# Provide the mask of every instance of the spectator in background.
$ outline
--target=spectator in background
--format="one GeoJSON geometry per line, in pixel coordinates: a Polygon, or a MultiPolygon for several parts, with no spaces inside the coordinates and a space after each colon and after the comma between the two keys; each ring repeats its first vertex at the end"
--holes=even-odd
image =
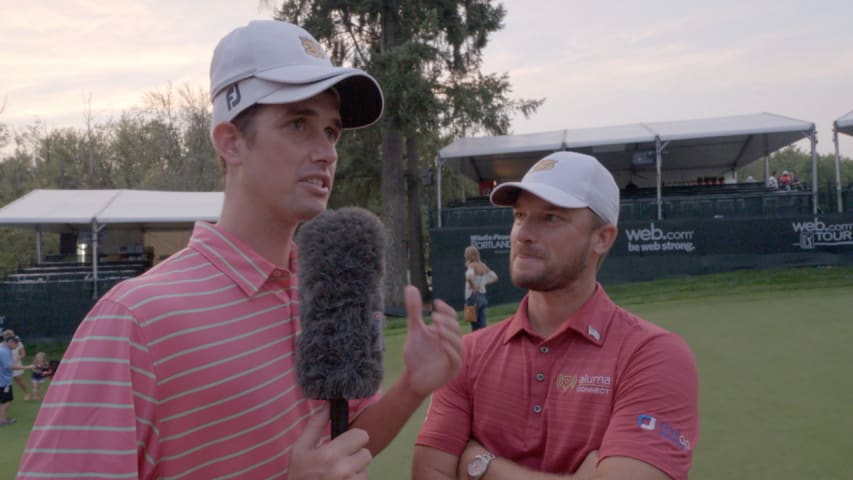
{"type": "Polygon", "coordinates": [[[792,181],[792,177],[790,173],[786,170],[784,170],[779,178],[778,183],[778,188],[785,190],[791,190],[792,181]]]}
{"type": "Polygon", "coordinates": [[[494,283],[498,280],[497,274],[481,261],[480,254],[477,248],[473,246],[467,246],[464,252],[465,263],[466,267],[465,280],[465,291],[466,305],[476,305],[477,309],[477,320],[471,324],[472,331],[485,327],[487,323],[485,311],[488,304],[486,293],[486,285],[494,283]]]}
{"type": "Polygon", "coordinates": [[[773,191],[778,190],[779,186],[779,184],[776,176],[778,172],[774,171],[773,171],[770,176],[766,179],[766,184],[765,184],[767,189],[773,191]]]}
{"type": "Polygon", "coordinates": [[[23,370],[31,367],[20,365],[15,365],[14,355],[14,351],[21,342],[19,338],[13,335],[6,337],[4,332],[4,339],[0,346],[0,426],[5,426],[15,423],[16,419],[8,417],[8,410],[14,398],[12,382],[13,372],[23,370]]]}
{"type": "Polygon", "coordinates": [[[801,190],[803,189],[803,185],[798,177],[794,171],[792,171],[794,170],[790,171],[791,184],[791,190],[801,190]]]}
{"type": "Polygon", "coordinates": [[[53,374],[45,352],[38,352],[34,357],[32,365],[31,377],[32,387],[32,394],[30,398],[33,400],[41,400],[41,385],[53,374]]]}
{"type": "Polygon", "coordinates": [[[26,351],[23,343],[20,339],[20,337],[16,337],[15,332],[10,329],[6,329],[3,334],[4,340],[10,337],[14,337],[18,338],[17,345],[13,352],[13,361],[16,368],[13,373],[13,377],[15,382],[24,393],[24,400],[30,400],[30,395],[29,388],[23,378],[23,360],[26,356],[26,351]]]}

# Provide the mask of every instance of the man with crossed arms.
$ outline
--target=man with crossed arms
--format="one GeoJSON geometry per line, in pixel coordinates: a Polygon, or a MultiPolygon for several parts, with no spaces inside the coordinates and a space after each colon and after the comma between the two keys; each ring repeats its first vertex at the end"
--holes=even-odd
{"type": "Polygon", "coordinates": [[[686,480],[698,438],[698,383],[694,357],[683,339],[614,305],[596,279],[598,269],[617,237],[619,190],[611,174],[592,156],[559,151],[537,162],[520,181],[500,184],[491,195],[492,204],[513,207],[514,219],[511,234],[510,274],[514,284],[529,291],[511,318],[465,336],[462,365],[455,379],[435,392],[415,449],[413,469],[414,480],[458,479],[581,479],[686,480]]]}

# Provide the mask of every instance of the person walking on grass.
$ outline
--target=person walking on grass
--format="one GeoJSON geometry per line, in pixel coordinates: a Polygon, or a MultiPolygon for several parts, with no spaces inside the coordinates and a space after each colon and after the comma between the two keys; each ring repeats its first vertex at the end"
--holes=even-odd
{"type": "MultiPolygon", "coordinates": [[[[23,343],[13,330],[8,329],[3,332],[3,338],[16,337],[18,338],[18,343],[13,352],[14,365],[17,367],[22,367],[24,358],[26,357],[26,350],[23,343]]],[[[30,393],[29,388],[23,377],[23,368],[16,368],[13,373],[13,378],[15,382],[24,394],[24,400],[30,400],[30,393]]]]}
{"type": "Polygon", "coordinates": [[[12,383],[13,373],[16,371],[22,371],[32,367],[16,364],[14,357],[14,352],[20,343],[20,338],[14,335],[9,335],[0,344],[0,426],[4,426],[12,424],[17,421],[13,418],[8,417],[8,413],[11,403],[14,399],[14,393],[12,383]]]}

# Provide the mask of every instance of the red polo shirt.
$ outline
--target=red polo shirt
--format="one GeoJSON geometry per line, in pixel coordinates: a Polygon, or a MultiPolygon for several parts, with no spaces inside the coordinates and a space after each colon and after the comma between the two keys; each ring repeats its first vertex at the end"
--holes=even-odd
{"type": "Polygon", "coordinates": [[[613,304],[599,284],[593,296],[551,336],[543,339],[531,328],[527,313],[527,296],[523,299],[514,317],[464,336],[464,361],[457,377],[433,395],[428,414],[416,443],[459,456],[472,436],[496,455],[538,471],[553,473],[573,473],[591,450],[598,449],[601,460],[610,456],[631,457],[653,465],[677,480],[687,478],[692,460],[692,451],[698,439],[698,381],[694,358],[687,344],[678,336],[644,320],[613,304]]]}
{"type": "MultiPolygon", "coordinates": [[[[295,351],[299,325],[295,244],[286,267],[274,265],[233,235],[213,224],[198,222],[188,246],[139,277],[119,283],[96,304],[78,328],[41,406],[16,478],[58,479],[79,478],[141,479],[286,478],[292,447],[322,402],[305,398],[297,382],[295,351]]],[[[380,397],[350,401],[351,419],[380,397]]]]}

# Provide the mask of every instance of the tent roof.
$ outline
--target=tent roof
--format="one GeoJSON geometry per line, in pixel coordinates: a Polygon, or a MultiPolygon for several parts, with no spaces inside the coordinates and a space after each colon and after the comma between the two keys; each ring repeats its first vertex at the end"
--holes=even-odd
{"type": "Polygon", "coordinates": [[[90,229],[93,221],[99,224],[120,225],[140,225],[150,229],[164,229],[183,228],[197,220],[217,221],[222,207],[223,192],[178,192],[131,190],[46,190],[36,189],[0,209],[0,226],[23,227],[32,228],[39,224],[44,231],[64,231],[90,229]]]}
{"type": "Polygon", "coordinates": [[[807,137],[815,129],[815,124],[768,113],[668,122],[656,122],[605,127],[563,130],[523,135],[461,138],[441,150],[439,156],[445,166],[458,170],[474,180],[516,181],[538,159],[556,150],[572,150],[594,155],[612,172],[632,172],[655,169],[654,161],[638,162],[637,155],[654,153],[656,138],[667,144],[663,151],[663,169],[668,170],[718,169],[722,171],[739,168],[769,153],[807,137]]]}
{"type": "Polygon", "coordinates": [[[835,122],[835,127],[838,132],[853,136],[853,111],[851,111],[839,118],[835,122]]]}

